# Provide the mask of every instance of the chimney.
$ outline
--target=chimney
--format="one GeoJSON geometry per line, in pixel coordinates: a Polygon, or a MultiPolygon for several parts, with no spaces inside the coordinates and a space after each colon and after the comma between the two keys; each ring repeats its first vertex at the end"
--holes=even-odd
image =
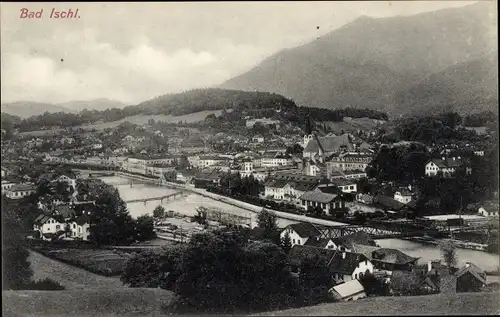
{"type": "Polygon", "coordinates": [[[345,259],[346,255],[346,254],[345,250],[343,253],[342,251],[342,259],[345,259]]]}
{"type": "Polygon", "coordinates": [[[429,261],[427,266],[427,270],[428,272],[432,270],[432,261],[429,261]]]}
{"type": "Polygon", "coordinates": [[[469,268],[471,263],[470,262],[466,262],[465,267],[468,268],[469,268]]]}
{"type": "Polygon", "coordinates": [[[443,155],[442,160],[445,161],[445,157],[443,155]]]}

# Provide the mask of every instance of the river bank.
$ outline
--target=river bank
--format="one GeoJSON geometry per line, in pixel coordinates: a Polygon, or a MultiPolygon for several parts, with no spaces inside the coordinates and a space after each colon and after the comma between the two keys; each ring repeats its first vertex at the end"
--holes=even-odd
{"type": "MultiPolygon", "coordinates": [[[[203,189],[181,186],[193,194],[181,199],[161,203],[160,201],[149,201],[146,203],[137,203],[127,204],[130,212],[134,218],[143,214],[152,214],[153,209],[160,204],[168,210],[170,209],[188,216],[192,216],[196,215],[196,208],[201,205],[208,207],[219,208],[241,213],[250,213],[252,216],[252,224],[256,226],[256,215],[262,208],[230,198],[207,192],[203,189]]],[[[441,259],[441,254],[438,246],[422,242],[399,239],[379,239],[376,240],[380,247],[397,249],[409,255],[420,258],[419,263],[424,264],[432,260],[441,259]]],[[[457,256],[459,265],[463,265],[467,262],[472,262],[487,271],[497,271],[499,264],[499,256],[481,251],[462,249],[457,249],[457,256]]],[[[145,198],[165,195],[169,190],[173,192],[176,190],[149,184],[136,184],[135,181],[132,188],[128,185],[120,185],[116,186],[124,200],[135,199],[140,197],[145,198]]],[[[308,217],[300,215],[289,214],[277,211],[275,212],[278,217],[278,226],[285,227],[290,224],[301,222],[310,222],[315,224],[335,226],[344,225],[343,223],[308,217]]],[[[107,177],[102,179],[110,184],[114,183],[123,183],[123,177],[116,177],[111,178],[107,177]]],[[[176,184],[172,184],[172,188],[178,188],[182,185],[176,184]]]]}

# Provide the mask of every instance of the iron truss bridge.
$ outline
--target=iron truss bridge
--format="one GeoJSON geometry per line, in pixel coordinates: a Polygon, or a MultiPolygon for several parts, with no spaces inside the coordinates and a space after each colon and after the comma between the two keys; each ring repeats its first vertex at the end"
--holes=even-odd
{"type": "Polygon", "coordinates": [[[415,237],[427,236],[432,237],[441,237],[448,236],[450,231],[447,227],[438,228],[420,225],[414,222],[390,222],[386,223],[380,222],[373,222],[365,225],[352,225],[330,226],[316,226],[321,233],[320,237],[333,239],[359,232],[365,232],[373,238],[375,239],[392,238],[415,237]]]}

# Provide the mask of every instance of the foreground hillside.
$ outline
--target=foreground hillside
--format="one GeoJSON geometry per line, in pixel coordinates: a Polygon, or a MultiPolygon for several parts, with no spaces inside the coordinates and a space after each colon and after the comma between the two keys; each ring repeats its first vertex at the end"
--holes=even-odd
{"type": "Polygon", "coordinates": [[[266,316],[331,316],[348,315],[352,316],[375,315],[391,315],[395,316],[402,315],[498,315],[500,311],[499,293],[460,293],[462,294],[446,295],[411,296],[407,297],[380,297],[348,302],[324,304],[296,309],[292,309],[275,312],[271,312],[260,314],[266,316]]]}
{"type": "MultiPolygon", "coordinates": [[[[141,316],[166,316],[164,309],[174,301],[173,293],[159,289],[129,289],[97,290],[87,289],[89,290],[67,291],[4,291],[2,295],[3,299],[4,316],[62,316],[110,316],[130,317],[141,316]]],[[[463,293],[452,295],[438,295],[403,297],[381,297],[341,303],[323,304],[309,307],[273,312],[262,313],[261,316],[331,316],[348,315],[352,316],[375,315],[494,315],[500,314],[498,293],[463,293]]]]}
{"type": "MultiPolygon", "coordinates": [[[[284,50],[270,57],[249,71],[231,79],[221,85],[222,88],[276,92],[292,99],[300,106],[331,108],[358,107],[389,111],[393,114],[405,114],[409,107],[420,107],[420,102],[411,92],[405,93],[408,88],[419,93],[424,89],[428,95],[425,102],[453,100],[453,92],[466,90],[468,100],[474,101],[486,98],[488,94],[479,88],[491,77],[490,70],[480,61],[483,57],[496,52],[496,2],[484,1],[469,6],[447,9],[404,17],[377,18],[363,17],[303,46],[284,50]],[[426,87],[414,87],[433,74],[438,73],[431,87],[441,85],[448,86],[449,72],[454,65],[458,65],[458,74],[466,67],[477,79],[473,84],[461,80],[451,83],[453,89],[442,88],[432,91],[426,87]],[[406,96],[404,103],[399,100],[400,93],[406,96]],[[443,74],[439,73],[449,69],[443,74]]],[[[475,109],[475,102],[460,106],[458,110],[465,112],[475,109]]],[[[495,66],[493,73],[498,74],[495,66]]]]}
{"type": "Polygon", "coordinates": [[[118,289],[98,290],[90,288],[89,289],[66,291],[5,291],[2,293],[3,305],[3,316],[9,317],[26,316],[49,316],[53,317],[82,316],[97,316],[101,317],[108,316],[119,316],[123,317],[136,316],[158,316],[162,310],[162,307],[167,306],[171,303],[174,297],[172,292],[167,291],[160,289],[118,289]]]}

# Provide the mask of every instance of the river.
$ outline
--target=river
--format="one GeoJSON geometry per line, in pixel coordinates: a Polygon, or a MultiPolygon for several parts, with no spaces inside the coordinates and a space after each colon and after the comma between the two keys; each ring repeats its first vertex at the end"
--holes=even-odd
{"type": "MultiPolygon", "coordinates": [[[[192,216],[196,215],[196,208],[201,205],[208,207],[215,207],[242,214],[252,216],[252,225],[254,226],[256,222],[256,214],[248,210],[231,205],[209,198],[196,194],[190,194],[187,196],[179,199],[168,201],[164,201],[161,205],[167,210],[171,210],[188,216],[192,216]]],[[[441,259],[439,247],[432,245],[400,239],[382,239],[376,240],[380,247],[392,248],[397,249],[411,256],[420,258],[419,263],[426,263],[431,260],[441,259]]],[[[115,185],[119,192],[122,199],[126,201],[135,199],[162,196],[177,191],[173,189],[144,184],[138,184],[135,180],[132,188],[130,185],[115,185]]],[[[499,266],[499,256],[492,254],[480,251],[461,249],[457,249],[457,257],[459,266],[463,265],[467,262],[471,262],[483,269],[487,271],[497,270],[499,266]]],[[[154,208],[161,204],[160,199],[155,201],[127,203],[128,209],[133,218],[146,214],[152,215],[154,208]]],[[[122,177],[112,176],[100,178],[105,182],[111,185],[122,182],[126,179],[122,177]]],[[[278,225],[283,228],[290,224],[298,222],[291,220],[278,218],[278,225]]]]}

